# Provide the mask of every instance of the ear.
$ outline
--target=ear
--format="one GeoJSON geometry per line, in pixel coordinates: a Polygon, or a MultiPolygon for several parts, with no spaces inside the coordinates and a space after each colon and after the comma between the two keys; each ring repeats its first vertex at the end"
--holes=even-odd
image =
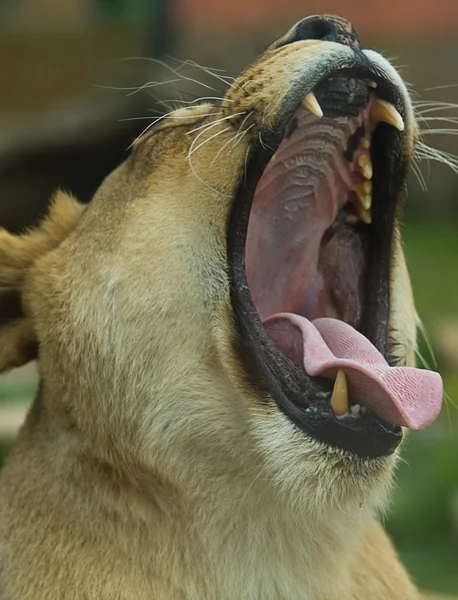
{"type": "Polygon", "coordinates": [[[13,235],[0,228],[0,372],[22,365],[36,358],[38,345],[31,318],[26,314],[22,301],[22,294],[25,280],[30,269],[37,259],[57,247],[76,226],[86,208],[71,196],[61,191],[55,195],[48,214],[39,226],[21,235],[13,235]]]}

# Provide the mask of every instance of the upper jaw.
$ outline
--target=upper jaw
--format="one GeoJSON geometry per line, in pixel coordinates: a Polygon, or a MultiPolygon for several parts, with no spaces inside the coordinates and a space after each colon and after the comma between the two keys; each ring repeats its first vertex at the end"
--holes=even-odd
{"type": "MultiPolygon", "coordinates": [[[[374,457],[391,454],[402,439],[402,429],[375,418],[363,432],[351,424],[343,424],[334,419],[329,403],[333,383],[321,378],[311,378],[303,370],[281,355],[272,340],[267,336],[251,297],[246,279],[244,257],[249,214],[257,183],[270,159],[284,137],[287,127],[298,108],[311,92],[317,91],[315,97],[320,100],[320,86],[330,78],[352,78],[357,81],[369,80],[374,82],[377,97],[389,102],[395,107],[405,128],[383,127],[376,131],[377,140],[373,145],[373,160],[377,167],[374,174],[374,185],[372,242],[378,251],[370,254],[368,267],[371,273],[372,291],[367,303],[366,318],[363,328],[364,333],[384,355],[388,355],[389,294],[392,240],[407,169],[409,140],[413,123],[411,103],[405,87],[395,70],[380,55],[370,52],[360,52],[335,44],[328,44],[334,47],[306,63],[294,76],[270,121],[270,126],[262,131],[262,141],[251,155],[244,184],[240,188],[233,209],[228,239],[232,302],[242,340],[240,347],[243,363],[247,365],[248,374],[262,397],[273,396],[278,406],[295,424],[318,440],[328,443],[331,438],[334,446],[364,457],[374,457]],[[306,398],[313,398],[313,408],[317,413],[305,414],[306,398]]],[[[323,106],[325,119],[330,109],[323,106]]]]}
{"type": "Polygon", "coordinates": [[[375,83],[377,96],[392,103],[402,117],[407,134],[404,139],[410,138],[412,126],[414,122],[413,111],[408,92],[402,79],[390,63],[377,52],[370,50],[355,50],[349,47],[332,42],[306,42],[287,53],[277,49],[270,51],[253,68],[253,74],[243,75],[240,79],[239,85],[233,85],[226,95],[228,103],[225,108],[229,111],[233,111],[235,107],[257,113],[257,125],[252,132],[255,140],[260,132],[266,145],[273,146],[282,139],[285,125],[289,122],[300,103],[310,92],[314,92],[324,81],[331,77],[346,77],[363,80],[369,80],[375,83]],[[277,72],[275,78],[264,77],[263,60],[271,62],[277,72]]]}

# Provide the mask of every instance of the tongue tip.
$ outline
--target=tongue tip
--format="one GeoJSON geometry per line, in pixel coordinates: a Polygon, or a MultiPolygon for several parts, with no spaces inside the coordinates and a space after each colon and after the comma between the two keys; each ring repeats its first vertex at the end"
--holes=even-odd
{"type": "Polygon", "coordinates": [[[403,414],[403,421],[401,425],[413,430],[420,430],[430,425],[436,420],[440,413],[442,405],[443,393],[443,380],[439,373],[432,371],[423,370],[419,373],[424,373],[424,379],[425,389],[420,407],[417,405],[414,412],[409,415],[403,414]]]}
{"type": "MultiPolygon", "coordinates": [[[[312,322],[298,315],[287,313],[280,313],[265,319],[264,324],[272,335],[277,326],[281,332],[282,348],[286,345],[290,356],[298,364],[302,363],[309,376],[327,376],[334,378],[338,369],[344,369],[357,398],[359,392],[363,403],[386,422],[415,430],[421,429],[433,423],[439,415],[442,403],[443,391],[442,379],[439,373],[410,367],[390,367],[380,352],[372,345],[370,341],[345,322],[329,318],[316,319],[312,322]],[[302,333],[300,343],[293,344],[295,337],[292,332],[296,329],[302,333]]],[[[273,336],[277,344],[277,336],[273,336]]]]}

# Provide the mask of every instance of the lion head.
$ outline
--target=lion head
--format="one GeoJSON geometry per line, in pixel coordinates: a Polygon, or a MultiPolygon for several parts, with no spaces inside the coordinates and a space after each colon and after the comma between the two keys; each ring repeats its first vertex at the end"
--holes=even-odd
{"type": "MultiPolygon", "coordinates": [[[[41,227],[16,238],[3,231],[0,238],[0,288],[2,293],[1,358],[3,370],[37,356],[41,380],[39,410],[53,416],[48,427],[71,431],[87,453],[102,458],[133,479],[148,472],[202,506],[218,505],[224,513],[256,505],[261,513],[279,505],[306,512],[319,524],[343,512],[342,527],[368,513],[385,497],[404,427],[420,428],[433,420],[440,408],[440,377],[413,369],[417,319],[402,249],[399,224],[417,128],[407,87],[395,69],[377,52],[362,49],[352,25],[334,16],[314,16],[300,22],[231,82],[222,100],[190,104],[159,119],[136,141],[127,160],[103,182],[87,209],[61,192],[41,227]]],[[[35,408],[27,426],[36,426],[40,415],[35,408]]]]}

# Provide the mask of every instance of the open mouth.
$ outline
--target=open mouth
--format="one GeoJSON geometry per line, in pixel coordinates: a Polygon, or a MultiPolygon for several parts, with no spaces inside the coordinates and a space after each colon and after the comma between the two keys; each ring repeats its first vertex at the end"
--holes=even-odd
{"type": "Polygon", "coordinates": [[[274,135],[264,134],[248,166],[246,180],[235,202],[229,230],[228,244],[233,302],[240,333],[240,350],[252,385],[258,386],[265,397],[272,398],[293,423],[318,441],[367,458],[391,454],[402,439],[402,426],[421,428],[436,418],[442,396],[440,376],[413,368],[394,367],[389,357],[388,336],[390,301],[390,271],[393,235],[407,168],[403,152],[405,106],[395,86],[368,67],[332,73],[299,99],[274,135]]]}

